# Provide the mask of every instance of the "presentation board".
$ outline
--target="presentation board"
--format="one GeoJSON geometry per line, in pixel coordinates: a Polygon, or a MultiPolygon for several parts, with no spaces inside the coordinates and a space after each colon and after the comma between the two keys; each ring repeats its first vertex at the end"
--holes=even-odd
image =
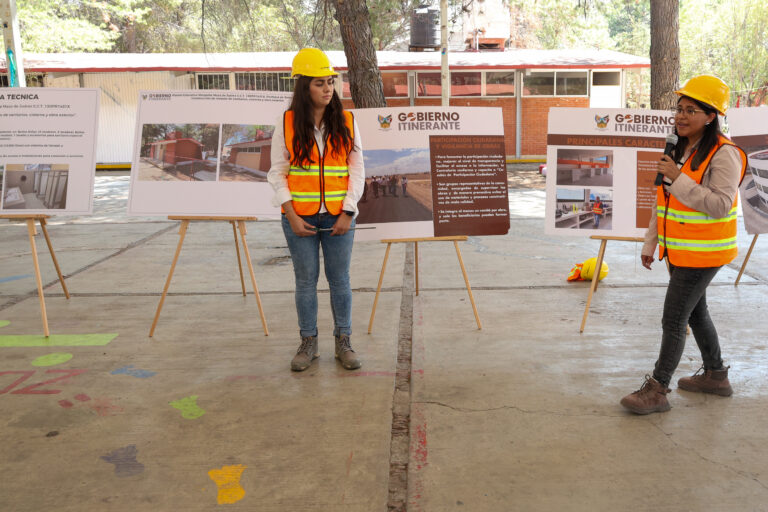
{"type": "Polygon", "coordinates": [[[275,124],[289,104],[291,93],[258,91],[225,91],[194,90],[190,91],[140,91],[139,96],[128,209],[130,215],[240,216],[279,217],[279,210],[270,203],[274,192],[266,180],[270,164],[271,140],[275,124]]]}
{"type": "Polygon", "coordinates": [[[768,108],[762,107],[736,108],[728,110],[728,118],[729,133],[733,141],[746,152],[748,159],[748,166],[743,180],[740,187],[740,199],[745,228],[749,234],[759,234],[768,233],[768,108]]]}
{"type": "Polygon", "coordinates": [[[656,188],[653,183],[657,174],[656,167],[665,147],[665,138],[674,129],[674,116],[668,111],[615,109],[551,108],[548,121],[545,233],[575,236],[589,236],[594,235],[632,237],[642,237],[649,224],[656,200],[656,188]],[[596,203],[602,214],[598,219],[594,212],[596,203]]]}
{"type": "Polygon", "coordinates": [[[509,228],[509,207],[502,112],[499,108],[439,107],[402,107],[354,110],[361,134],[366,174],[366,191],[358,206],[360,212],[356,225],[375,229],[358,230],[356,239],[382,239],[469,235],[490,235],[507,233],[509,228]]]}
{"type": "Polygon", "coordinates": [[[99,89],[13,88],[0,88],[0,208],[2,214],[84,215],[92,213],[95,164],[96,136],[98,132],[99,89]]]}

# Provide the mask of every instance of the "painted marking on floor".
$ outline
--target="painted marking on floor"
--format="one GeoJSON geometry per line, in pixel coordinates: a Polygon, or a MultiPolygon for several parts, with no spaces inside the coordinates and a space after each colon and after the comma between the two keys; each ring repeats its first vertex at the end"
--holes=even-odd
{"type": "Polygon", "coordinates": [[[0,328],[4,327],[8,325],[10,325],[10,321],[6,320],[0,320],[0,328]]]}
{"type": "MultiPolygon", "coordinates": [[[[51,369],[44,372],[45,374],[62,373],[65,375],[27,386],[21,389],[13,391],[11,394],[58,394],[62,390],[52,389],[36,389],[42,386],[69,379],[89,371],[84,369],[51,369]]],[[[29,371],[8,371],[0,372],[0,376],[7,375],[22,375],[7,387],[0,390],[0,394],[7,393],[31,377],[37,371],[31,370],[29,371]]]]}
{"type": "Polygon", "coordinates": [[[73,358],[73,354],[69,353],[52,353],[42,356],[38,357],[31,362],[32,366],[43,367],[48,366],[52,366],[65,363],[73,358]]]}
{"type": "Polygon", "coordinates": [[[111,372],[112,375],[116,375],[123,374],[139,378],[148,378],[153,376],[157,374],[156,372],[134,368],[134,365],[128,365],[111,372]]]}
{"type": "Polygon", "coordinates": [[[88,404],[88,407],[94,410],[98,415],[102,417],[113,416],[123,412],[125,408],[113,404],[111,398],[99,397],[93,400],[93,402],[88,404]]]}
{"type": "Polygon", "coordinates": [[[205,414],[205,410],[199,407],[196,402],[198,397],[196,394],[192,396],[186,397],[169,403],[173,408],[179,409],[182,413],[182,417],[186,419],[196,419],[205,414]]]}
{"type": "Polygon", "coordinates": [[[127,477],[141,474],[144,470],[144,465],[137,461],[138,450],[135,445],[131,445],[117,449],[104,456],[99,458],[115,465],[115,475],[119,477],[127,477]]]}
{"type": "Polygon", "coordinates": [[[220,469],[213,469],[208,472],[209,477],[215,482],[218,488],[218,493],[217,500],[218,504],[233,504],[242,499],[246,493],[240,482],[243,471],[248,467],[241,464],[239,465],[224,466],[220,469]]]}
{"type": "Polygon", "coordinates": [[[59,347],[82,346],[104,346],[108,344],[118,336],[117,332],[108,334],[92,334],[70,335],[58,335],[52,334],[47,338],[41,335],[0,335],[0,347],[59,347]]]}
{"type": "Polygon", "coordinates": [[[12,281],[29,278],[32,278],[33,276],[32,274],[29,274],[25,275],[19,275],[0,278],[0,283],[10,282],[12,281]]]}

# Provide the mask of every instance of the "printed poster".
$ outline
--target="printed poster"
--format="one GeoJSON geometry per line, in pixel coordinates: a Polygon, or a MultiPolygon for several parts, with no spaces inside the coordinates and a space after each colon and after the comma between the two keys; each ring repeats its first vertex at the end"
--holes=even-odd
{"type": "Polygon", "coordinates": [[[759,234],[768,233],[768,109],[764,107],[754,107],[750,108],[735,108],[728,111],[728,118],[729,133],[733,141],[746,152],[748,159],[748,166],[743,180],[740,187],[740,199],[745,227],[749,234],[759,234]]]}
{"type": "Polygon", "coordinates": [[[355,237],[362,240],[443,236],[505,234],[510,227],[502,110],[498,108],[437,107],[404,107],[354,110],[361,135],[366,174],[365,192],[358,206],[360,212],[356,223],[360,228],[355,237]]]}
{"type": "Polygon", "coordinates": [[[667,135],[674,130],[674,116],[667,111],[613,109],[551,108],[548,122],[545,233],[575,236],[607,236],[640,237],[644,235],[656,203],[656,165],[663,153],[667,135]]]}
{"type": "Polygon", "coordinates": [[[265,180],[271,164],[271,143],[275,125],[289,104],[291,93],[256,91],[222,91],[195,90],[191,91],[140,91],[128,208],[129,215],[247,216],[277,218],[280,210],[271,204],[273,189],[265,180]]]}
{"type": "Polygon", "coordinates": [[[0,88],[0,200],[0,214],[86,215],[92,212],[95,163],[96,135],[98,131],[99,89],[13,88],[0,88]]]}

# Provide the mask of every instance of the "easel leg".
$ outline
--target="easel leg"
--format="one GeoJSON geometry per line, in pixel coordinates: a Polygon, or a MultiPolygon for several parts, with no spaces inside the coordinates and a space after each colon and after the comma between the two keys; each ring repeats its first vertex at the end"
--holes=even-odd
{"type": "Polygon", "coordinates": [[[34,266],[39,299],[40,303],[45,338],[50,336],[48,325],[46,308],[44,296],[41,276],[35,241],[34,242],[35,228],[34,219],[32,218],[27,219],[27,224],[31,250],[34,266]]]}
{"type": "Polygon", "coordinates": [[[737,286],[749,260],[759,234],[755,234],[751,243],[750,247],[743,263],[740,270],[736,280],[734,286],[737,286]]]}
{"type": "Polygon", "coordinates": [[[247,295],[245,286],[244,282],[244,278],[241,260],[237,231],[235,221],[230,221],[233,228],[234,240],[235,243],[239,270],[241,282],[242,293],[244,297],[247,295]]]}
{"type": "Polygon", "coordinates": [[[477,325],[479,330],[483,329],[482,328],[477,309],[473,296],[468,278],[463,261],[460,251],[460,249],[457,241],[453,241],[458,258],[466,286],[473,310],[477,325]]]}
{"type": "Polygon", "coordinates": [[[418,246],[418,242],[414,242],[415,256],[415,295],[418,296],[419,294],[419,259],[418,246]]]}
{"type": "Polygon", "coordinates": [[[237,221],[241,236],[244,253],[252,282],[262,324],[265,336],[269,336],[268,328],[260,297],[248,247],[245,236],[246,236],[246,229],[245,222],[241,220],[237,221]]]}
{"type": "Polygon", "coordinates": [[[62,287],[65,294],[66,299],[70,299],[70,296],[67,288],[62,274],[48,233],[46,227],[46,219],[42,218],[40,220],[41,227],[47,243],[49,250],[51,256],[60,281],[62,287]]]}
{"type": "Polygon", "coordinates": [[[181,223],[179,233],[180,238],[177,247],[163,292],[150,330],[149,337],[152,337],[160,315],[170,284],[175,267],[178,260],[188,226],[190,220],[182,220],[181,223]]]}
{"type": "Polygon", "coordinates": [[[381,270],[372,310],[368,328],[368,334],[371,334],[378,300],[383,281],[383,279],[389,254],[392,243],[388,242],[381,270]]]}
{"type": "Polygon", "coordinates": [[[597,284],[599,281],[599,276],[602,265],[605,249],[607,244],[607,240],[602,240],[597,259],[588,297],[580,329],[580,333],[583,333],[589,310],[593,294],[597,288],[597,284]]]}

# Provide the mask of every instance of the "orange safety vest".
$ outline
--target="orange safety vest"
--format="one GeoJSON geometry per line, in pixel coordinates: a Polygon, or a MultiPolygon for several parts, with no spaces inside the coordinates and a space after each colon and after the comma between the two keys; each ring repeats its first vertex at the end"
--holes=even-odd
{"type": "Polygon", "coordinates": [[[592,208],[593,213],[598,215],[602,215],[603,211],[602,207],[602,203],[595,203],[597,204],[593,205],[593,210],[592,208]]]}
{"type": "MultiPolygon", "coordinates": [[[[323,155],[319,155],[317,144],[313,142],[310,159],[303,162],[298,166],[291,163],[287,179],[292,198],[292,205],[297,214],[304,216],[318,214],[323,203],[330,214],[337,215],[341,213],[348,188],[349,176],[347,159],[348,153],[346,148],[339,148],[338,156],[330,149],[327,135],[323,155]]],[[[294,112],[289,110],[284,113],[284,130],[286,147],[290,155],[290,162],[294,160],[293,140],[294,134],[294,112]]],[[[354,140],[353,116],[351,112],[343,111],[345,124],[349,130],[351,136],[354,140]]]]}
{"type": "MultiPolygon", "coordinates": [[[[685,205],[672,195],[665,191],[662,184],[657,190],[657,228],[659,243],[659,260],[666,255],[671,263],[676,266],[701,268],[722,266],[732,261],[737,256],[737,214],[738,192],[728,214],[722,218],[713,218],[702,212],[697,211],[685,205]]],[[[681,172],[700,184],[714,154],[724,145],[732,145],[740,151],[742,162],[741,179],[743,179],[747,164],[746,154],[729,140],[722,136],[695,172],[691,168],[691,163],[695,150],[681,167],[681,172]]]]}

